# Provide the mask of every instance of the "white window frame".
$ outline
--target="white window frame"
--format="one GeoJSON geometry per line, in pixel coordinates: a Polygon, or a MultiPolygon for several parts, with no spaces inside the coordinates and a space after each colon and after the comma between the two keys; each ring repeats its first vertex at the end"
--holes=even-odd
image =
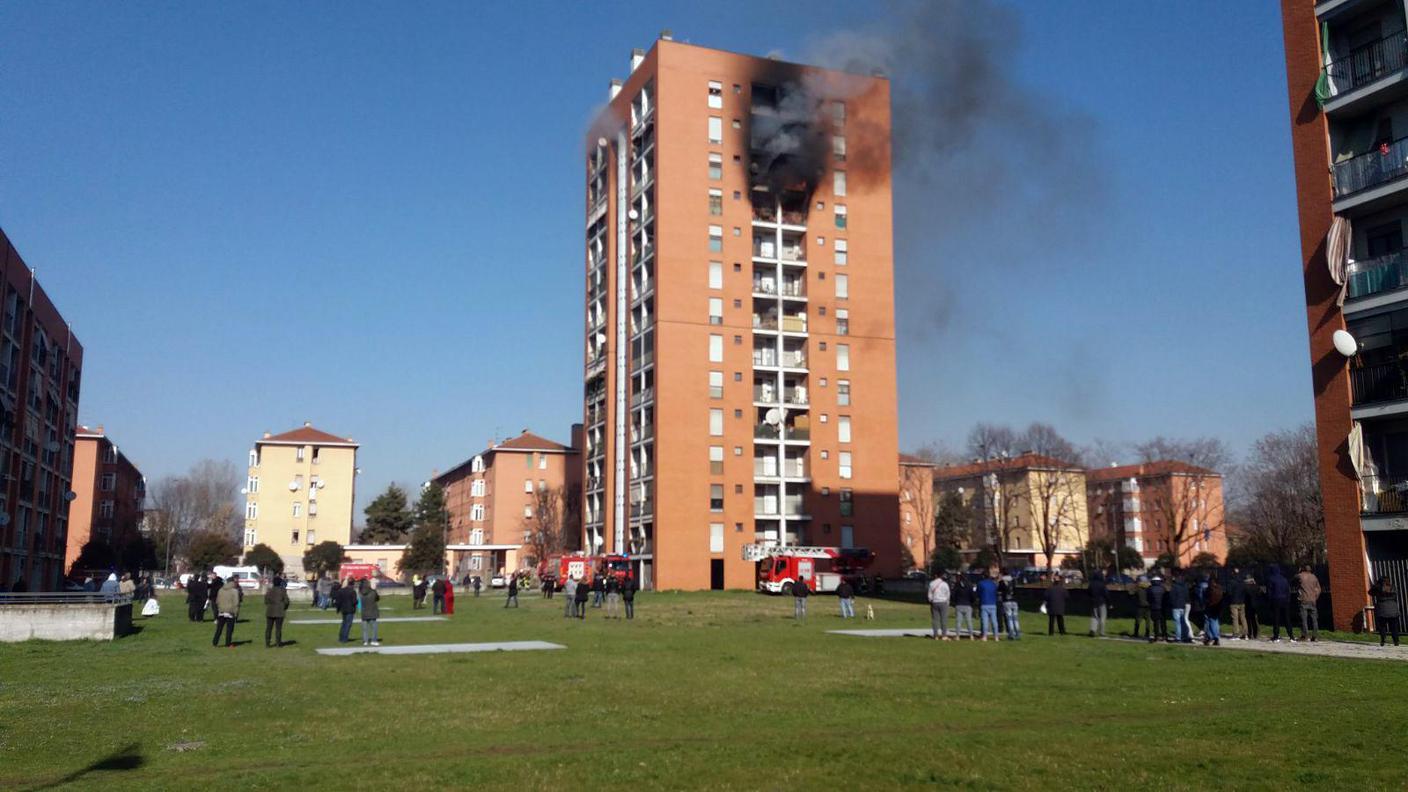
{"type": "Polygon", "coordinates": [[[723,121],[722,117],[714,116],[710,116],[707,121],[708,143],[715,145],[720,145],[723,141],[723,121]]]}
{"type": "Polygon", "coordinates": [[[719,399],[723,398],[724,381],[724,373],[721,371],[708,371],[709,395],[711,399],[719,399]]]}
{"type": "Polygon", "coordinates": [[[532,479],[525,479],[524,488],[524,492],[530,494],[534,492],[534,487],[532,479]]]}
{"type": "Polygon", "coordinates": [[[849,279],[847,274],[834,274],[833,281],[835,287],[836,299],[849,299],[849,279]]]}
{"type": "Polygon", "coordinates": [[[842,170],[833,170],[833,195],[840,197],[846,196],[847,186],[846,171],[842,170]]]}
{"type": "Polygon", "coordinates": [[[723,86],[721,82],[715,81],[709,81],[707,89],[708,93],[707,104],[710,109],[722,109],[723,105],[723,86]]]}
{"type": "Polygon", "coordinates": [[[709,552],[717,554],[724,552],[724,524],[720,522],[710,523],[709,548],[709,552]]]}
{"type": "Polygon", "coordinates": [[[723,289],[723,266],[722,262],[716,261],[710,261],[708,268],[708,288],[713,289],[723,289]]]}
{"type": "Polygon", "coordinates": [[[723,299],[718,297],[708,297],[709,311],[709,318],[710,324],[717,325],[721,325],[723,317],[723,299]]]}
{"type": "Polygon", "coordinates": [[[838,477],[843,480],[849,480],[853,478],[853,456],[851,451],[838,451],[838,477]]]}
{"type": "Polygon", "coordinates": [[[850,344],[837,344],[835,348],[836,354],[836,371],[850,371],[850,344]]]}
{"type": "Polygon", "coordinates": [[[303,505],[301,501],[293,501],[291,505],[292,517],[297,518],[302,517],[302,507],[303,505]]]}
{"type": "Polygon", "coordinates": [[[246,519],[257,520],[258,518],[258,502],[247,502],[246,507],[246,519]]]}
{"type": "Polygon", "coordinates": [[[711,334],[709,337],[709,362],[714,363],[719,363],[723,362],[724,337],[720,334],[711,334]]]}
{"type": "Polygon", "coordinates": [[[709,429],[710,436],[723,436],[724,432],[724,410],[721,408],[710,408],[709,413],[709,429]]]}
{"type": "Polygon", "coordinates": [[[851,417],[843,415],[838,417],[837,424],[838,442],[844,443],[848,443],[852,442],[851,417]]]}
{"type": "Polygon", "coordinates": [[[844,266],[848,264],[848,242],[844,239],[836,239],[833,244],[835,265],[844,266]]]}

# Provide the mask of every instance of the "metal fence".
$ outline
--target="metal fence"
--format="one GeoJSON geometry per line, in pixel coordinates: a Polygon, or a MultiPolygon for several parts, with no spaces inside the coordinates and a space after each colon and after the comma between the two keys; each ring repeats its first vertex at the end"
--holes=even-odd
{"type": "Polygon", "coordinates": [[[1352,401],[1355,406],[1372,403],[1408,398],[1408,374],[1397,360],[1390,362],[1363,366],[1350,370],[1352,401]]]}
{"type": "Polygon", "coordinates": [[[108,604],[119,605],[130,604],[134,601],[132,595],[112,594],[105,594],[90,592],[27,592],[23,593],[0,593],[0,605],[66,604],[108,604]]]}
{"type": "Polygon", "coordinates": [[[1335,164],[1333,168],[1335,198],[1341,198],[1396,179],[1408,174],[1408,138],[1401,138],[1390,143],[1386,143],[1372,150],[1335,164]]]}
{"type": "Polygon", "coordinates": [[[1366,261],[1356,262],[1349,267],[1348,278],[1348,297],[1356,298],[1397,289],[1408,285],[1408,250],[1401,250],[1366,261]]]}
{"type": "Polygon", "coordinates": [[[1329,80],[1332,95],[1340,95],[1359,88],[1408,67],[1408,35],[1402,30],[1387,37],[1355,49],[1346,56],[1330,63],[1325,70],[1329,80]]]}

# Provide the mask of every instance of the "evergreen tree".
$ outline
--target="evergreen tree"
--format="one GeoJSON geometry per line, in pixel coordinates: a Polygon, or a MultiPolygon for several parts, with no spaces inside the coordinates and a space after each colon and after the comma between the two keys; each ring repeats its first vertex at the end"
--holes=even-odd
{"type": "Polygon", "coordinates": [[[412,526],[412,519],[405,492],[393,483],[364,510],[367,520],[359,538],[362,543],[373,544],[391,544],[403,542],[412,526]]]}
{"type": "Polygon", "coordinates": [[[427,573],[444,572],[445,540],[449,517],[445,507],[444,489],[439,484],[432,482],[423,488],[414,510],[415,525],[409,546],[398,563],[398,567],[402,573],[427,573]]]}
{"type": "Polygon", "coordinates": [[[325,573],[333,572],[341,566],[345,557],[343,546],[332,540],[328,540],[319,543],[310,549],[303,557],[303,566],[306,572],[321,578],[325,573]]]}
{"type": "Polygon", "coordinates": [[[70,570],[70,574],[78,575],[87,573],[91,571],[108,570],[112,569],[116,560],[115,554],[111,546],[100,539],[94,538],[83,545],[70,570]]]}
{"type": "Polygon", "coordinates": [[[259,543],[245,554],[244,563],[257,567],[262,573],[280,575],[284,570],[285,565],[283,560],[274,550],[264,543],[259,543]]]}
{"type": "Polygon", "coordinates": [[[187,560],[192,568],[198,570],[208,570],[217,565],[232,564],[240,553],[240,548],[231,537],[222,532],[207,530],[197,532],[192,535],[186,552],[187,560]]]}

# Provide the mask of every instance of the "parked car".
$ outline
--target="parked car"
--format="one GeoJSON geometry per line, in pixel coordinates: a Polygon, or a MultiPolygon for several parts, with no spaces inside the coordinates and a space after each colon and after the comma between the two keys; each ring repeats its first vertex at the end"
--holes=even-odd
{"type": "Polygon", "coordinates": [[[904,575],[905,579],[913,580],[928,581],[928,575],[922,570],[916,569],[908,572],[904,575]]]}
{"type": "Polygon", "coordinates": [[[305,590],[309,588],[308,584],[304,580],[291,579],[285,580],[285,588],[289,590],[305,590]]]}
{"type": "Polygon", "coordinates": [[[490,584],[492,588],[502,588],[506,587],[507,583],[506,577],[500,574],[495,574],[491,579],[490,584]]]}
{"type": "Polygon", "coordinates": [[[175,582],[162,577],[154,577],[152,581],[154,588],[158,589],[167,590],[178,587],[175,582]]]}

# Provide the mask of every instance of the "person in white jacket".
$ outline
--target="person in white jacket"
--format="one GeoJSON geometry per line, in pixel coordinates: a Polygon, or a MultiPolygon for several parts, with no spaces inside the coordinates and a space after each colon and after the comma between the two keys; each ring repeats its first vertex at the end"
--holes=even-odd
{"type": "Polygon", "coordinates": [[[950,640],[947,631],[948,613],[950,601],[950,587],[941,575],[936,575],[928,585],[927,597],[931,606],[932,638],[946,641],[950,640]]]}

